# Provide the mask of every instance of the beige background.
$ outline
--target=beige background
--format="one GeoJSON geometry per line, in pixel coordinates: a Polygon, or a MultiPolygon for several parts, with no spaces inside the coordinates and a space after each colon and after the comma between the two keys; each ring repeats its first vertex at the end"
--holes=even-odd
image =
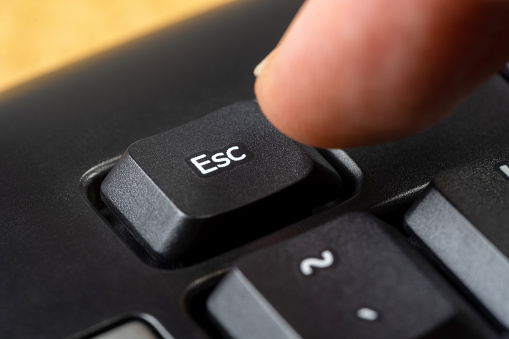
{"type": "Polygon", "coordinates": [[[0,6],[0,92],[38,76],[148,33],[236,0],[67,0],[2,0],[0,6]]]}

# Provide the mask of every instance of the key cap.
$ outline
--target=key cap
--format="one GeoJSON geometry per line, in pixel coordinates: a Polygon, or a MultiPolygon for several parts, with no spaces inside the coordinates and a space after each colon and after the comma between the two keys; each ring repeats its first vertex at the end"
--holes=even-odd
{"type": "Polygon", "coordinates": [[[162,337],[155,333],[157,332],[146,324],[146,323],[139,320],[132,320],[112,328],[102,333],[93,336],[89,339],[161,339],[162,337]]]}
{"type": "Polygon", "coordinates": [[[211,316],[230,337],[237,338],[414,338],[421,337],[440,338],[444,337],[453,338],[490,337],[494,335],[488,328],[438,276],[391,227],[366,214],[355,213],[347,215],[305,233],[293,239],[261,250],[241,259],[220,283],[207,300],[207,308],[211,316]]]}
{"type": "Polygon", "coordinates": [[[509,328],[509,154],[504,153],[441,173],[433,180],[432,185],[422,200],[415,205],[405,216],[406,228],[413,237],[424,245],[445,268],[448,273],[453,275],[505,328],[509,328]]]}
{"type": "Polygon", "coordinates": [[[334,199],[341,193],[341,178],[330,165],[314,149],[300,145],[281,134],[266,120],[255,102],[243,102],[226,107],[215,113],[164,133],[137,142],[131,145],[103,182],[101,188],[102,199],[124,223],[126,228],[158,263],[173,263],[195,254],[203,253],[207,245],[215,250],[226,241],[268,228],[287,215],[293,217],[334,199]]]}

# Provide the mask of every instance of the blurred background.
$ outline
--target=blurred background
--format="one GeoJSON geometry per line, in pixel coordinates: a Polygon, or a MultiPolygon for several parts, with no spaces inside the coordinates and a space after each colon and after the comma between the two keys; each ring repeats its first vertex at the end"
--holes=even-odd
{"type": "Polygon", "coordinates": [[[0,93],[8,89],[42,75],[149,33],[236,0],[92,0],[17,0],[15,1],[3,1],[0,5],[0,93]]]}

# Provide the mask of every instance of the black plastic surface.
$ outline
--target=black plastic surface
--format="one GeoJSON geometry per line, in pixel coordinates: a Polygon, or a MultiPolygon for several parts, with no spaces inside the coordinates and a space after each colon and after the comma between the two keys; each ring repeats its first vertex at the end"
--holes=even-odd
{"type": "Polygon", "coordinates": [[[408,213],[405,220],[408,232],[425,246],[454,279],[458,279],[468,292],[492,314],[502,326],[509,327],[509,257],[508,221],[509,217],[509,176],[500,169],[509,163],[509,154],[505,151],[490,157],[441,173],[433,180],[432,186],[421,200],[408,213]]]}
{"type": "Polygon", "coordinates": [[[206,246],[212,243],[216,250],[222,246],[221,239],[232,238],[232,242],[242,233],[250,232],[249,228],[262,228],[269,231],[280,225],[273,222],[280,215],[294,215],[296,210],[308,210],[310,215],[312,209],[338,198],[341,194],[341,178],[316,150],[302,146],[277,131],[266,119],[255,102],[248,101],[230,105],[202,118],[160,134],[139,141],[130,146],[101,184],[101,194],[104,201],[125,224],[125,228],[138,240],[157,264],[174,263],[199,251],[206,251],[206,246]],[[244,222],[255,219],[255,224],[244,222]]]}
{"type": "Polygon", "coordinates": [[[432,337],[439,338],[491,338],[494,334],[460,302],[452,290],[447,290],[437,276],[417,258],[403,238],[389,226],[367,215],[359,214],[349,214],[320,227],[316,228],[288,241],[266,248],[241,259],[210,296],[208,303],[210,313],[224,328],[226,332],[234,338],[339,338],[348,332],[348,338],[416,338],[432,337]]]}
{"type": "Polygon", "coordinates": [[[232,4],[130,43],[0,95],[0,338],[80,338],[89,328],[99,328],[119,319],[141,315],[151,315],[175,338],[208,338],[210,332],[193,318],[193,310],[186,296],[192,294],[246,253],[308,230],[349,210],[371,211],[386,218],[410,205],[433,176],[444,170],[494,153],[509,144],[509,86],[500,76],[493,77],[452,116],[430,131],[405,140],[367,148],[330,152],[326,154],[355,195],[346,202],[281,230],[202,262],[179,270],[158,269],[145,264],[110,227],[110,223],[96,211],[97,196],[86,189],[90,183],[96,189],[99,179],[131,143],[178,126],[233,103],[254,98],[252,69],[275,45],[301,3],[288,0],[245,0],[232,4]]]}
{"type": "Polygon", "coordinates": [[[509,256],[509,175],[503,172],[500,167],[509,165],[509,151],[505,150],[488,157],[441,173],[433,180],[433,185],[462,214],[507,257],[509,256]]]}

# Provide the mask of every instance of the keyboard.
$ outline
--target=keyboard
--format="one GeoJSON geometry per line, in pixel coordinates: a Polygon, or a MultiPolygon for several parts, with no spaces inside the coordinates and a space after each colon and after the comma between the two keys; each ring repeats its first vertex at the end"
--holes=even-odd
{"type": "Polygon", "coordinates": [[[254,0],[237,2],[160,31],[1,94],[0,103],[0,338],[469,338],[506,338],[509,327],[509,237],[506,231],[509,218],[509,84],[506,70],[485,81],[453,114],[433,128],[418,135],[380,145],[346,150],[309,148],[284,137],[265,120],[254,98],[252,68],[273,48],[301,4],[282,0],[254,0]]]}

